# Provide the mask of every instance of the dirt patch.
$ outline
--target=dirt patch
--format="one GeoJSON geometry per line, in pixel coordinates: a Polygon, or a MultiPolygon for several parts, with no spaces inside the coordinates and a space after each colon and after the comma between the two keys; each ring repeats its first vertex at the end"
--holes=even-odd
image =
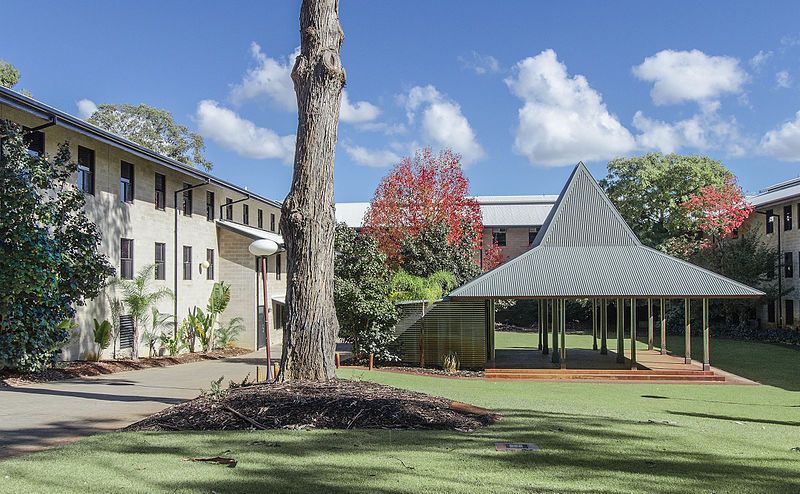
{"type": "Polygon", "coordinates": [[[170,407],[124,429],[132,431],[235,430],[292,428],[316,428],[339,429],[363,428],[382,429],[429,429],[471,431],[499,420],[500,416],[487,410],[424,394],[364,381],[348,380],[335,380],[324,383],[310,382],[295,382],[276,384],[256,384],[233,388],[217,399],[202,396],[192,401],[170,407]]]}
{"type": "Polygon", "coordinates": [[[126,359],[95,361],[74,361],[57,363],[57,367],[33,373],[25,373],[9,370],[0,370],[0,386],[12,387],[23,386],[28,384],[39,383],[82,377],[88,377],[156,367],[164,367],[207,360],[215,360],[242,355],[252,351],[235,347],[206,353],[189,353],[171,357],[142,358],[138,360],[126,359]]]}

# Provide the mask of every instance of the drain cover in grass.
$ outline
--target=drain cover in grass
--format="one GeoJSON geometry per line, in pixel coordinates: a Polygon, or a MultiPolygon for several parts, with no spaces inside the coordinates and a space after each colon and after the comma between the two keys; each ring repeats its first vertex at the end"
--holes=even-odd
{"type": "Polygon", "coordinates": [[[532,443],[495,443],[496,451],[538,451],[540,448],[536,445],[532,443]]]}

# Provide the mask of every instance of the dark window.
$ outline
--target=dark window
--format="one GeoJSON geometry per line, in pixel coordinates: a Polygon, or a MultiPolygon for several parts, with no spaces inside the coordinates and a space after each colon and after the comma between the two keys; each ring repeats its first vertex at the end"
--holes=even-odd
{"type": "Polygon", "coordinates": [[[263,211],[262,209],[258,209],[257,214],[257,224],[258,228],[263,229],[263,211]]]}
{"type": "Polygon", "coordinates": [[[209,265],[206,272],[208,280],[213,280],[215,275],[214,273],[215,269],[214,254],[214,249],[207,249],[207,261],[209,265]]]}
{"type": "Polygon", "coordinates": [[[794,324],[794,301],[790,299],[785,299],[785,321],[786,325],[790,325],[790,326],[794,324]]]}
{"type": "Polygon", "coordinates": [[[155,253],[154,257],[155,265],[155,280],[165,280],[165,243],[155,242],[155,253]]]}
{"type": "Polygon", "coordinates": [[[77,183],[78,188],[85,193],[94,195],[95,189],[95,152],[93,150],[79,146],[78,149],[78,160],[77,183]]]}
{"type": "Polygon", "coordinates": [[[792,230],[793,225],[792,216],[792,205],[787,205],[789,206],[784,206],[783,211],[783,215],[784,231],[792,230]]]}
{"type": "Polygon", "coordinates": [[[134,247],[133,240],[131,239],[122,238],[120,248],[120,279],[133,279],[134,266],[133,262],[134,256],[134,247]]]}
{"type": "Polygon", "coordinates": [[[248,225],[249,225],[249,207],[246,203],[242,205],[243,211],[243,224],[248,225]]]}
{"type": "Polygon", "coordinates": [[[183,246],[183,280],[192,280],[192,246],[183,246]]]}
{"type": "Polygon", "coordinates": [[[133,202],[134,198],[134,164],[123,161],[121,162],[120,185],[120,200],[123,202],[133,202]]]}
{"type": "Polygon", "coordinates": [[[784,252],[784,275],[787,279],[793,277],[793,252],[784,252]]]}
{"type": "Polygon", "coordinates": [[[233,220],[233,206],[229,204],[233,202],[231,198],[226,198],[225,219],[231,221],[233,220]]]}
{"type": "Polygon", "coordinates": [[[156,209],[165,210],[166,194],[166,178],[163,174],[155,173],[155,193],[154,200],[156,209]]]}
{"type": "Polygon", "coordinates": [[[24,131],[24,141],[27,147],[29,153],[33,156],[43,156],[45,149],[45,136],[43,132],[39,131],[32,131],[25,128],[24,131]]]}
{"type": "Polygon", "coordinates": [[[772,234],[774,230],[774,215],[773,217],[774,211],[770,209],[766,211],[766,221],[765,226],[766,230],[766,234],[772,234]]]}
{"type": "Polygon", "coordinates": [[[275,257],[276,261],[276,266],[275,271],[276,275],[276,279],[281,279],[281,268],[282,270],[281,261],[281,255],[277,253],[275,257]]]}
{"type": "Polygon", "coordinates": [[[271,213],[270,216],[270,231],[275,232],[275,226],[276,218],[274,213],[271,213]]]}
{"type": "Polygon", "coordinates": [[[215,218],[215,196],[214,192],[207,191],[206,198],[206,216],[208,221],[213,221],[215,218]]]}
{"type": "MultiPolygon", "coordinates": [[[[184,216],[191,216],[193,208],[193,196],[191,188],[190,190],[183,190],[183,201],[182,210],[184,216]]],[[[184,183],[183,188],[190,187],[190,184],[184,183]]]]}
{"type": "Polygon", "coordinates": [[[530,229],[529,227],[528,237],[528,241],[529,245],[532,245],[539,231],[539,227],[531,227],[530,229]]]}
{"type": "Polygon", "coordinates": [[[767,319],[769,323],[775,323],[776,316],[775,305],[776,301],[770,300],[767,304],[767,319]]]}
{"type": "Polygon", "coordinates": [[[506,246],[506,229],[502,228],[492,228],[492,235],[493,243],[502,246],[506,246]]]}
{"type": "Polygon", "coordinates": [[[734,239],[738,239],[739,237],[739,230],[738,228],[734,228],[731,233],[731,237],[734,239]]]}

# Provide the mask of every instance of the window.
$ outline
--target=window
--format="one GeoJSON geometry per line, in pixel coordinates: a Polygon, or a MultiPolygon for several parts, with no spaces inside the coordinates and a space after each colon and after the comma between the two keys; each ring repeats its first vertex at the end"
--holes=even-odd
{"type": "Polygon", "coordinates": [[[24,127],[24,141],[27,147],[29,154],[33,156],[43,156],[45,148],[45,136],[43,132],[39,131],[32,131],[24,127]]]}
{"type": "Polygon", "coordinates": [[[506,246],[506,228],[492,228],[492,237],[493,243],[502,246],[506,246]]]}
{"type": "Polygon", "coordinates": [[[275,232],[275,224],[276,220],[275,215],[276,214],[272,213],[270,215],[270,231],[275,232]]]}
{"type": "Polygon", "coordinates": [[[226,198],[226,200],[225,219],[231,221],[233,220],[233,206],[229,204],[233,202],[231,198],[226,198]]]}
{"type": "Polygon", "coordinates": [[[85,193],[88,194],[94,195],[95,189],[95,152],[93,150],[79,146],[78,149],[78,160],[77,183],[78,188],[85,193]]]}
{"type": "Polygon", "coordinates": [[[740,233],[738,228],[734,228],[731,233],[731,238],[736,239],[738,239],[740,233]]]}
{"type": "Polygon", "coordinates": [[[246,203],[242,205],[243,209],[243,224],[248,225],[249,225],[249,207],[246,203]]]}
{"type": "Polygon", "coordinates": [[[192,246],[183,246],[183,280],[192,280],[192,246]]]}
{"type": "Polygon", "coordinates": [[[528,238],[528,244],[531,245],[533,244],[536,237],[539,231],[540,227],[531,227],[530,229],[529,227],[528,238]]]}
{"type": "Polygon", "coordinates": [[[769,323],[775,323],[776,316],[775,305],[775,301],[770,300],[767,304],[767,318],[769,323]]]}
{"type": "Polygon", "coordinates": [[[132,203],[134,198],[134,164],[123,161],[121,162],[120,185],[120,201],[125,202],[132,203]]]}
{"type": "Polygon", "coordinates": [[[279,280],[281,279],[281,267],[282,269],[281,262],[281,255],[277,253],[275,257],[276,261],[276,266],[275,271],[276,275],[276,279],[279,280]]]}
{"type": "Polygon", "coordinates": [[[129,280],[133,278],[134,265],[133,264],[134,251],[133,240],[131,239],[122,238],[120,248],[120,278],[129,280]]]}
{"type": "Polygon", "coordinates": [[[784,231],[792,230],[793,225],[792,216],[792,206],[788,205],[783,208],[783,220],[784,226],[783,224],[784,231]]]}
{"type": "Polygon", "coordinates": [[[215,196],[214,192],[207,191],[206,196],[206,213],[207,221],[213,221],[215,218],[215,196]]]}
{"type": "Polygon", "coordinates": [[[772,234],[774,230],[774,215],[773,217],[774,211],[770,209],[766,211],[766,221],[765,225],[766,231],[765,229],[766,234],[772,234]]]}
{"type": "MultiPolygon", "coordinates": [[[[184,216],[192,216],[193,204],[193,192],[190,188],[189,190],[183,190],[183,201],[182,210],[184,216]]],[[[183,186],[184,189],[190,187],[190,184],[184,183],[183,186]]]]}
{"type": "Polygon", "coordinates": [[[793,278],[793,252],[784,252],[784,274],[785,278],[793,278]]]}
{"type": "Polygon", "coordinates": [[[166,178],[163,174],[155,173],[155,191],[154,200],[156,209],[163,210],[165,209],[166,195],[166,178]]]}
{"type": "Polygon", "coordinates": [[[263,211],[262,209],[258,209],[257,214],[257,225],[259,229],[263,229],[263,211]]]}
{"type": "Polygon", "coordinates": [[[785,324],[790,326],[794,324],[794,301],[791,299],[787,299],[783,302],[785,302],[785,324]]]}
{"type": "Polygon", "coordinates": [[[155,267],[155,280],[165,280],[165,243],[155,242],[155,253],[154,257],[155,267]]]}
{"type": "Polygon", "coordinates": [[[214,258],[215,258],[214,253],[214,249],[207,249],[207,254],[206,258],[209,265],[206,272],[207,280],[213,280],[214,278],[215,265],[214,258]]]}

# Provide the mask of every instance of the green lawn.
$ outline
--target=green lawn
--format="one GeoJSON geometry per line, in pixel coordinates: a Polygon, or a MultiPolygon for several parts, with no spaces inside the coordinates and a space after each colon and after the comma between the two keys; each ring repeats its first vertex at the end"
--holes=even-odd
{"type": "Polygon", "coordinates": [[[501,411],[505,417],[500,423],[471,434],[451,432],[335,431],[284,431],[221,433],[114,433],[97,436],[57,449],[0,463],[0,492],[196,492],[200,493],[281,492],[491,492],[762,493],[800,493],[800,452],[791,451],[800,444],[800,378],[795,370],[800,363],[800,351],[751,343],[714,341],[716,366],[733,365],[774,379],[776,386],[693,385],[516,382],[490,382],[421,377],[375,371],[341,370],[341,377],[370,380],[444,396],[501,411]],[[494,450],[495,441],[534,442],[542,451],[527,453],[501,453],[494,450]],[[222,454],[240,460],[236,468],[186,462],[182,458],[222,454]]]}

